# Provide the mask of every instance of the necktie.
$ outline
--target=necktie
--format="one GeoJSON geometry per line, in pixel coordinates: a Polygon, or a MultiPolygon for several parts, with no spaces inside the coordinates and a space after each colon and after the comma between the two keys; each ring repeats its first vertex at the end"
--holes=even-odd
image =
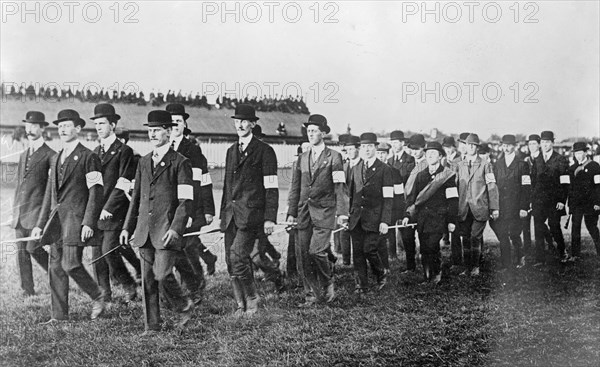
{"type": "Polygon", "coordinates": [[[34,152],[34,150],[33,148],[29,148],[27,152],[26,160],[25,165],[25,172],[27,172],[29,165],[31,157],[34,152]]]}
{"type": "Polygon", "coordinates": [[[174,139],[171,143],[170,148],[174,150],[175,150],[175,143],[174,139]]]}
{"type": "Polygon", "coordinates": [[[238,147],[240,155],[241,153],[242,155],[244,151],[243,142],[239,142],[238,147]]]}
{"type": "Polygon", "coordinates": [[[154,152],[152,156],[153,166],[153,168],[157,168],[156,167],[159,162],[159,156],[157,152],[154,152]]]}
{"type": "Polygon", "coordinates": [[[472,163],[472,161],[470,160],[468,160],[468,170],[469,174],[471,173],[472,163]]]}
{"type": "Polygon", "coordinates": [[[100,152],[99,156],[101,160],[104,156],[106,152],[104,148],[104,145],[102,144],[100,144],[100,149],[99,154],[100,152]]]}

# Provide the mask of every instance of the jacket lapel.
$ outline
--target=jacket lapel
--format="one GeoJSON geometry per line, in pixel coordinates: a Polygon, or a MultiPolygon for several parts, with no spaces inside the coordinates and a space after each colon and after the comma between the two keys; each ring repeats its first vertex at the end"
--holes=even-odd
{"type": "Polygon", "coordinates": [[[256,148],[257,144],[256,138],[252,137],[251,141],[250,142],[244,152],[242,156],[240,161],[239,161],[237,166],[239,167],[244,164],[244,163],[252,154],[256,148]]]}
{"type": "Polygon", "coordinates": [[[311,185],[316,179],[316,178],[322,169],[326,166],[328,161],[329,161],[331,153],[327,147],[325,147],[325,148],[319,157],[317,157],[317,167],[312,174],[311,181],[311,185]]]}
{"type": "Polygon", "coordinates": [[[172,149],[169,149],[165,155],[156,167],[155,166],[154,173],[152,178],[152,182],[156,181],[164,171],[168,169],[171,164],[172,160],[175,158],[177,153],[172,149]]]}
{"type": "MultiPolygon", "coordinates": [[[[473,178],[475,174],[479,169],[482,165],[481,164],[482,161],[480,157],[478,156],[473,162],[470,172],[469,179],[470,182],[472,178],[473,178]]],[[[468,162],[466,162],[467,169],[468,171],[468,162]]]]}
{"type": "Polygon", "coordinates": [[[376,159],[373,164],[372,167],[368,168],[365,174],[365,184],[376,174],[382,164],[382,162],[377,159],[376,159]]]}
{"type": "Polygon", "coordinates": [[[81,151],[83,147],[79,142],[72,153],[67,157],[65,159],[63,171],[63,178],[60,184],[61,188],[65,184],[77,165],[78,165],[81,159],[81,151]]]}
{"type": "Polygon", "coordinates": [[[116,139],[106,152],[102,158],[102,166],[105,166],[111,159],[115,157],[121,148],[122,144],[120,140],[116,139]]]}

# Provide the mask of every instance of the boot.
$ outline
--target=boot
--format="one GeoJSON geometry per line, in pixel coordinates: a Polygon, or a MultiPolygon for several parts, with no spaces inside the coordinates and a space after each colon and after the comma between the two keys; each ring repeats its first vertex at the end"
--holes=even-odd
{"type": "Polygon", "coordinates": [[[245,305],[243,288],[240,280],[238,277],[232,276],[231,281],[233,292],[234,298],[236,302],[236,309],[233,315],[235,317],[241,317],[244,313],[246,309],[246,305],[245,305]]]}
{"type": "Polygon", "coordinates": [[[244,315],[251,317],[252,316],[257,313],[258,309],[259,296],[257,294],[253,278],[252,277],[248,279],[239,279],[243,284],[243,289],[245,298],[246,308],[244,315]]]}

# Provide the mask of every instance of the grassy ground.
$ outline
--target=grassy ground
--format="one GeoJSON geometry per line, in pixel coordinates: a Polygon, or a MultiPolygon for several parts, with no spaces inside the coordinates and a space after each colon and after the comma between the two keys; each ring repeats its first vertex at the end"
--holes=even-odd
{"type": "MultiPolygon", "coordinates": [[[[125,294],[117,287],[105,317],[95,321],[89,321],[90,301],[72,283],[70,296],[71,319],[68,323],[50,327],[37,324],[49,318],[49,290],[46,277],[39,267],[34,267],[37,296],[24,299],[21,295],[13,248],[2,247],[0,267],[0,365],[13,366],[56,365],[61,366],[155,366],[166,365],[189,366],[284,366],[288,365],[333,366],[599,366],[600,357],[600,262],[584,229],[583,260],[578,266],[561,267],[557,262],[541,269],[529,268],[503,274],[493,271],[498,255],[497,240],[486,230],[486,247],[482,276],[477,279],[450,274],[438,287],[422,286],[420,275],[405,276],[399,274],[405,261],[393,262],[391,281],[385,290],[360,300],[353,293],[353,278],[351,268],[339,268],[336,282],[339,296],[332,305],[307,310],[296,307],[303,297],[299,291],[290,291],[280,296],[275,295],[270,284],[259,281],[259,291],[263,297],[260,314],[252,319],[232,320],[233,302],[223,262],[222,244],[216,236],[205,240],[220,255],[217,276],[209,278],[206,301],[196,310],[195,318],[184,331],[168,330],[148,339],[140,337],[143,327],[141,302],[127,305],[119,301],[125,294]]],[[[285,234],[279,234],[273,241],[282,251],[286,244],[285,234]]],[[[170,323],[176,320],[176,315],[164,310],[163,318],[170,323]]],[[[12,230],[2,226],[2,238],[12,238],[12,230]]],[[[3,204],[11,193],[4,189],[0,192],[3,204]]],[[[282,192],[281,212],[288,193],[282,192]]],[[[448,258],[448,249],[444,249],[444,257],[448,258]]]]}

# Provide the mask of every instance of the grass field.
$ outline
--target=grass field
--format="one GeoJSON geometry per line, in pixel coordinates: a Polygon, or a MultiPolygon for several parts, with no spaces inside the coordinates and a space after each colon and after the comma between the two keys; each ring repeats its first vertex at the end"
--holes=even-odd
{"type": "MultiPolygon", "coordinates": [[[[210,277],[205,300],[195,312],[195,318],[182,333],[172,329],[144,339],[141,302],[129,306],[119,301],[125,293],[117,287],[106,314],[99,320],[89,321],[91,303],[72,282],[70,296],[71,317],[69,322],[55,326],[37,325],[49,318],[50,295],[46,276],[38,266],[34,265],[37,296],[22,299],[13,247],[2,246],[0,260],[0,366],[198,366],[285,366],[289,365],[318,366],[600,366],[600,263],[588,234],[584,229],[583,260],[578,266],[562,267],[556,263],[540,269],[529,267],[510,273],[501,274],[494,271],[498,254],[497,241],[487,229],[482,277],[476,278],[447,275],[438,287],[420,285],[421,275],[405,276],[399,274],[405,261],[393,262],[390,283],[384,291],[359,299],[353,294],[354,282],[351,268],[338,268],[336,284],[339,297],[331,305],[312,309],[301,309],[296,306],[303,298],[299,290],[289,291],[279,296],[274,293],[271,284],[258,282],[262,298],[260,314],[251,319],[232,320],[233,302],[218,235],[204,240],[219,256],[217,276],[210,277]]],[[[285,255],[286,236],[280,233],[272,240],[285,255]]],[[[7,227],[1,227],[1,238],[11,238],[14,233],[7,227]]],[[[3,188],[0,193],[3,204],[12,194],[11,190],[3,188]]],[[[284,210],[287,192],[281,190],[280,211],[284,210]]],[[[163,310],[164,320],[173,322],[176,315],[163,310]]],[[[448,249],[444,249],[444,257],[448,260],[448,249]]]]}

